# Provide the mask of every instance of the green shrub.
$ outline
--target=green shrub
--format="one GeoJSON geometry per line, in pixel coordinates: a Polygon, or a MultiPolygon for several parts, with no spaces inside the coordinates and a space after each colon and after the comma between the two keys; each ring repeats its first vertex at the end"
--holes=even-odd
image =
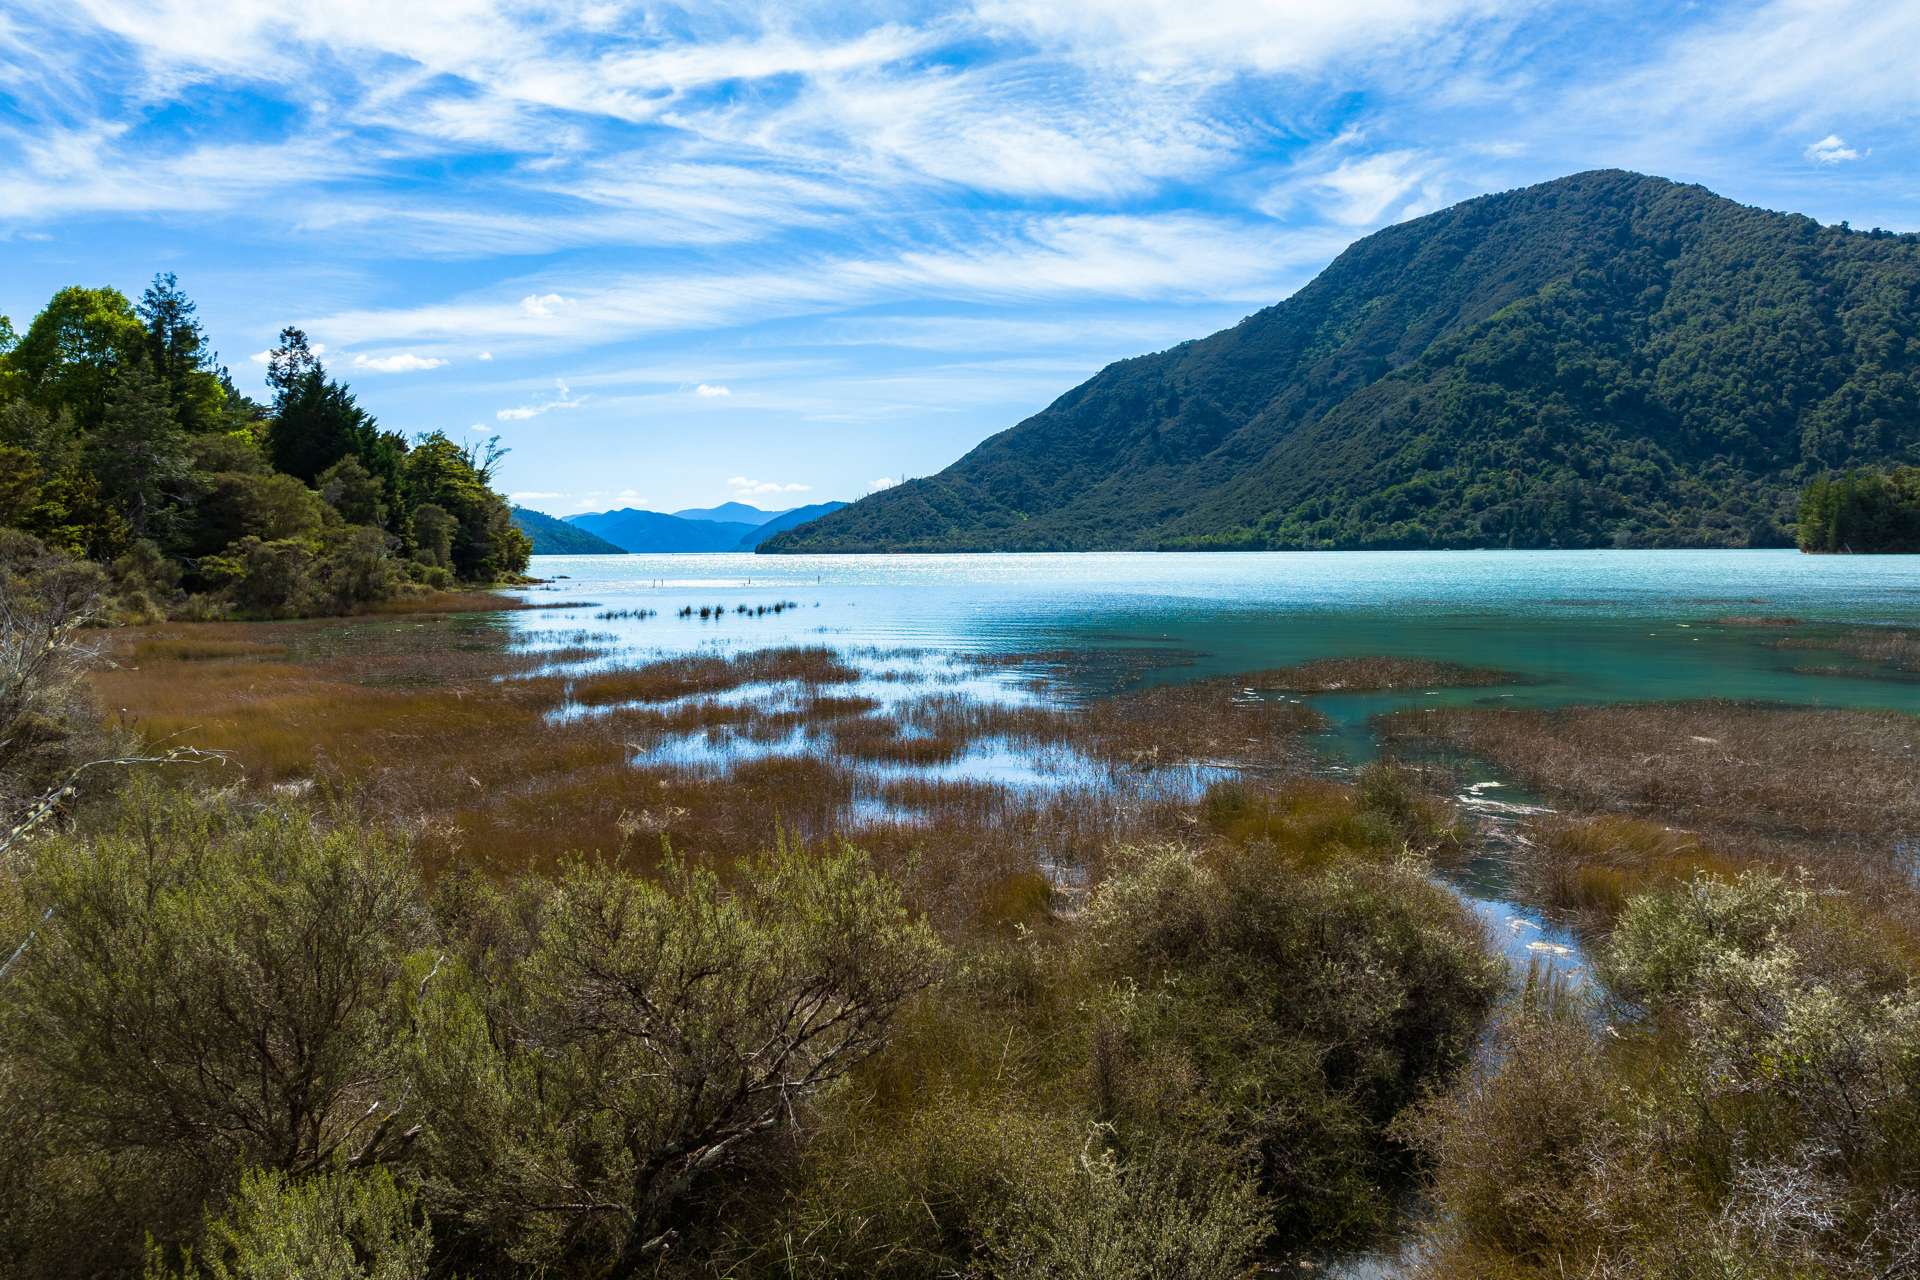
{"type": "Polygon", "coordinates": [[[1396,1114],[1463,1064],[1505,976],[1477,927],[1453,898],[1413,869],[1343,860],[1307,875],[1269,845],[1223,850],[1204,864],[1177,847],[1142,851],[1095,892],[1084,916],[1093,969],[1113,984],[1094,1036],[1093,1086],[1098,1114],[1115,1122],[1120,1143],[1183,1141],[1250,1161],[1273,1207],[1276,1242],[1285,1248],[1366,1240],[1390,1217],[1395,1187],[1410,1170],[1387,1130],[1396,1114]]]}
{"type": "MultiPolygon", "coordinates": [[[[26,880],[26,900],[40,927],[0,992],[0,1056],[43,1115],[62,1158],[88,1180],[128,1178],[129,1186],[103,1188],[143,1221],[97,1221],[91,1229],[127,1248],[137,1247],[136,1224],[178,1241],[203,1203],[249,1166],[305,1174],[341,1158],[372,1159],[403,1136],[394,1116],[407,1105],[400,1050],[404,1024],[391,994],[406,950],[420,938],[424,917],[407,848],[374,831],[350,825],[328,828],[305,812],[132,787],[112,828],[90,837],[65,836],[40,842],[26,880]]],[[[41,1206],[8,1204],[0,1216],[41,1212],[41,1206]]],[[[86,1210],[91,1196],[76,1190],[67,1211],[86,1210]]]]}
{"type": "Polygon", "coordinates": [[[145,1280],[418,1280],[430,1271],[432,1232],[414,1197],[384,1169],[362,1171],[330,1170],[296,1182],[280,1171],[254,1170],[242,1177],[226,1213],[208,1224],[200,1249],[186,1252],[178,1269],[167,1267],[163,1250],[151,1249],[145,1280]]]}
{"type": "Polygon", "coordinates": [[[1596,1034],[1580,1019],[1523,1019],[1508,1031],[1502,1069],[1428,1111],[1416,1125],[1434,1155],[1444,1275],[1638,1275],[1776,1278],[1912,1276],[1920,1256],[1920,1205],[1911,1192],[1912,1171],[1920,1165],[1920,992],[1903,960],[1846,903],[1766,872],[1750,871],[1730,882],[1708,877],[1630,899],[1597,968],[1627,1018],[1596,1034]]]}
{"type": "Polygon", "coordinates": [[[1066,1191],[1028,1197],[992,1237],[985,1274],[999,1280],[1238,1280],[1254,1273],[1268,1228],[1268,1210],[1247,1173],[1196,1170],[1177,1155],[1149,1150],[1124,1163],[1109,1153],[1084,1155],[1066,1191]]]}
{"type": "Polygon", "coordinates": [[[882,1047],[902,1002],[935,980],[942,950],[928,929],[905,914],[896,886],[851,849],[818,854],[784,849],[741,866],[728,886],[709,869],[675,862],[656,880],[589,864],[573,867],[550,890],[503,898],[458,885],[447,909],[466,942],[463,962],[423,989],[415,1078],[431,1114],[421,1145],[429,1203],[464,1224],[476,1248],[538,1265],[579,1257],[610,1257],[626,1272],[667,1247],[703,1185],[780,1130],[807,1099],[882,1047]]]}

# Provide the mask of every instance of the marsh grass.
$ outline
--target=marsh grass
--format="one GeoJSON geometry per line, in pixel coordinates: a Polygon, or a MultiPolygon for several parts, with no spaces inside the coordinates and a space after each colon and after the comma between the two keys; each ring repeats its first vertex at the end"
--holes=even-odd
{"type": "Polygon", "coordinates": [[[1786,650],[1809,650],[1841,653],[1865,663],[1879,664],[1880,672],[1871,667],[1813,666],[1795,668],[1805,674],[1830,674],[1860,677],[1890,672],[1909,677],[1920,675],[1920,629],[1885,626],[1875,626],[1788,636],[1774,642],[1774,647],[1786,650]]]}
{"type": "Polygon", "coordinates": [[[1528,682],[1524,677],[1509,672],[1439,660],[1377,656],[1318,658],[1292,666],[1255,671],[1237,678],[1254,688],[1303,693],[1347,691],[1385,691],[1437,688],[1490,687],[1528,682]]]}
{"type": "Polygon", "coordinates": [[[700,694],[718,693],[752,684],[794,681],[809,686],[850,683],[860,679],[860,672],[824,646],[761,650],[730,656],[694,655],[653,662],[639,668],[598,673],[575,681],[570,692],[573,700],[590,707],[629,702],[658,702],[700,694]]]}
{"type": "Polygon", "coordinates": [[[458,864],[506,872],[555,866],[574,851],[650,866],[666,849],[731,856],[759,849],[780,829],[806,840],[854,839],[910,876],[923,909],[956,928],[997,910],[983,904],[1013,875],[1083,884],[1115,841],[1196,834],[1190,790],[1160,785],[1187,767],[1231,760],[1276,776],[1304,773],[1307,755],[1298,738],[1323,724],[1316,712],[1286,700],[1246,700],[1231,679],[1137,690],[1081,707],[986,700],[944,686],[954,679],[1005,667],[1006,660],[949,663],[914,651],[834,651],[805,647],[684,656],[570,678],[554,669],[603,656],[589,631],[558,636],[559,648],[520,649],[499,618],[456,616],[248,624],[193,624],[114,633],[116,660],[92,676],[101,700],[122,724],[152,739],[221,748],[250,785],[324,789],[410,831],[429,871],[458,864]],[[1042,792],[976,778],[923,775],[986,746],[1033,752],[1068,772],[1042,792]],[[866,689],[905,687],[884,699],[852,686],[877,672],[897,675],[866,689]],[[687,763],[675,758],[677,743],[705,744],[687,763]]]}
{"type": "Polygon", "coordinates": [[[1541,709],[1443,708],[1392,713],[1379,723],[1389,742],[1457,752],[1487,760],[1576,818],[1537,825],[1534,842],[1515,853],[1524,878],[1548,902],[1604,920],[1637,891],[1688,878],[1694,869],[1722,873],[1750,865],[1808,868],[1823,885],[1861,896],[1909,938],[1920,939],[1920,887],[1912,874],[1910,850],[1920,828],[1920,719],[1896,712],[1809,708],[1715,700],[1541,709]]]}
{"type": "Polygon", "coordinates": [[[1685,883],[1703,874],[1731,878],[1739,872],[1743,862],[1706,847],[1696,835],[1644,818],[1606,814],[1585,817],[1543,816],[1526,824],[1527,842],[1514,857],[1528,897],[1587,925],[1603,929],[1611,926],[1632,896],[1685,883]]]}

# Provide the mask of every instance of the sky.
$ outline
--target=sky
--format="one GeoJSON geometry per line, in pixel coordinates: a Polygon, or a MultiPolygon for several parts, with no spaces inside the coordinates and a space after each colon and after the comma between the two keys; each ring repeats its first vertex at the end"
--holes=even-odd
{"type": "Polygon", "coordinates": [[[734,499],[773,509],[862,494],[937,470],[1113,362],[1213,332],[1289,295],[1359,236],[1472,196],[1594,168],[1622,167],[1703,184],[1739,201],[1856,225],[1920,231],[1920,0],[1558,4],[1535,0],[985,0],[970,4],[663,4],[384,0],[7,0],[0,8],[0,312],[23,326],[60,286],[112,284],[135,296],[156,271],[176,272],[239,386],[264,397],[264,355],[282,324],[298,324],[385,428],[500,441],[511,450],[497,477],[521,504],[559,514],[626,506],[668,510],[734,499]]]}

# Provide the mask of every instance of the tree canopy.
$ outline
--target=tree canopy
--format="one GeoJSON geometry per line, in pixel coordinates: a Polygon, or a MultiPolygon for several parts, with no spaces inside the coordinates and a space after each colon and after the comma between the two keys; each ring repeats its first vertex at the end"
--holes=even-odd
{"type": "Polygon", "coordinates": [[[497,581],[524,571],[531,544],[512,524],[509,506],[490,486],[498,444],[465,451],[434,430],[415,443],[381,426],[326,369],[299,328],[284,329],[268,366],[272,405],[260,405],[239,391],[211,348],[192,302],[172,273],[161,273],[135,303],[114,287],[62,288],[20,334],[0,316],[0,525],[29,533],[51,547],[109,564],[127,615],[333,612],[357,608],[404,589],[497,581]],[[426,546],[415,527],[420,508],[430,506],[426,546]]]}

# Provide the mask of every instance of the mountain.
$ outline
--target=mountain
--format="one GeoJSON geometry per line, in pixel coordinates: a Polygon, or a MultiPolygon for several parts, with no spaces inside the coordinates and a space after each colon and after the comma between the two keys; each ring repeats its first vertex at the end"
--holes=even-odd
{"type": "Polygon", "coordinates": [[[763,543],[762,551],[1789,545],[1795,495],[1810,475],[1856,463],[1920,462],[1920,236],[1822,226],[1808,217],[1750,209],[1700,188],[1621,171],[1596,171],[1470,201],[1360,239],[1294,296],[1210,337],[1113,365],[934,476],[901,484],[763,543]]]}
{"type": "Polygon", "coordinates": [[[624,554],[622,548],[564,520],[522,507],[515,506],[510,509],[513,524],[533,541],[533,554],[624,554]]]}
{"type": "Polygon", "coordinates": [[[712,508],[692,508],[670,513],[677,518],[700,521],[740,523],[758,527],[773,519],[789,514],[787,510],[769,512],[741,502],[731,501],[712,508]]]}
{"type": "Polygon", "coordinates": [[[697,552],[738,550],[742,539],[755,530],[755,524],[688,519],[656,512],[623,509],[570,517],[567,523],[576,528],[583,529],[629,552],[697,552]]]}
{"type": "Polygon", "coordinates": [[[739,544],[739,550],[753,550],[770,537],[846,507],[848,503],[840,501],[830,501],[796,508],[776,516],[751,531],[739,544]]]}

